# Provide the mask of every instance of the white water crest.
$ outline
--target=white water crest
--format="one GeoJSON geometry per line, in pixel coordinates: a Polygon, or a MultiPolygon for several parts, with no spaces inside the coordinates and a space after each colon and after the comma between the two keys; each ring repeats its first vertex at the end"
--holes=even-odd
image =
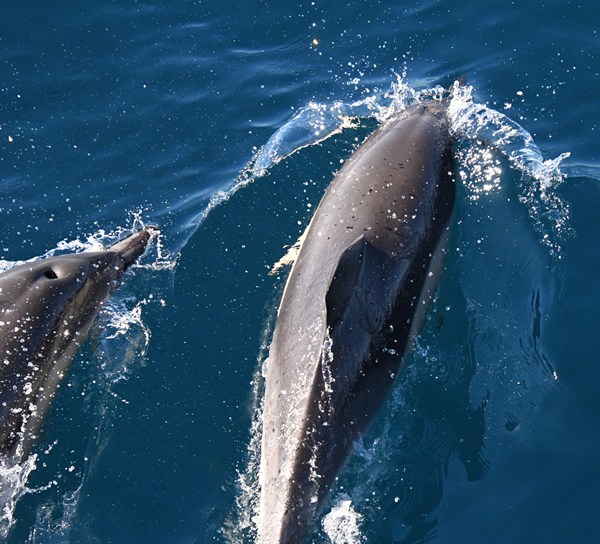
{"type": "MultiPolygon", "coordinates": [[[[58,242],[55,247],[50,249],[40,256],[35,256],[29,259],[17,261],[0,260],[0,272],[4,271],[19,265],[69,253],[104,251],[111,245],[139,230],[147,226],[143,220],[141,210],[130,213],[130,226],[117,228],[110,230],[99,228],[95,232],[69,240],[65,239],[58,242]]],[[[172,255],[165,249],[164,236],[156,226],[148,225],[151,237],[147,250],[141,262],[134,263],[131,268],[146,268],[152,270],[174,269],[177,262],[177,257],[172,255]]]]}
{"type": "MultiPolygon", "coordinates": [[[[469,86],[456,86],[453,92],[448,111],[451,122],[451,129],[456,138],[469,140],[473,145],[462,152],[462,161],[470,170],[470,177],[479,181],[468,186],[472,195],[493,190],[500,182],[502,171],[492,154],[496,150],[503,154],[515,170],[521,173],[521,183],[519,189],[519,199],[526,208],[542,243],[547,246],[551,254],[558,259],[562,258],[561,242],[570,234],[569,217],[569,205],[556,193],[565,176],[561,169],[562,162],[570,156],[570,152],[563,152],[557,158],[545,160],[541,151],[534,141],[530,133],[506,115],[487,106],[473,101],[473,88],[469,86]]],[[[467,175],[458,173],[464,179],[467,175]]]]}
{"type": "Polygon", "coordinates": [[[507,157],[512,168],[521,173],[520,200],[527,210],[542,241],[554,257],[561,258],[561,243],[570,233],[568,204],[556,193],[565,176],[561,168],[563,161],[571,155],[566,151],[551,159],[546,159],[528,131],[506,115],[474,100],[472,86],[455,84],[449,89],[439,86],[428,89],[415,90],[408,85],[405,74],[397,74],[388,91],[348,103],[337,101],[330,103],[311,102],[297,111],[289,120],[272,135],[264,146],[255,150],[252,158],[227,190],[213,194],[198,223],[202,222],[213,208],[225,202],[239,190],[267,174],[273,166],[306,147],[317,145],[343,131],[357,129],[363,120],[374,119],[383,124],[408,107],[431,100],[449,101],[448,113],[451,123],[451,131],[456,140],[469,142],[473,149],[463,157],[472,167],[481,169],[481,183],[468,187],[473,194],[491,190],[500,177],[502,169],[492,163],[494,151],[507,157]]]}
{"type": "MultiPolygon", "coordinates": [[[[264,393],[263,368],[266,363],[272,330],[270,326],[266,326],[263,331],[261,344],[257,360],[258,364],[255,370],[251,384],[252,390],[252,416],[250,434],[250,441],[247,448],[246,464],[242,470],[238,470],[237,479],[237,485],[238,489],[234,511],[221,529],[221,533],[227,543],[232,544],[237,544],[241,542],[252,542],[256,541],[259,512],[259,480],[262,434],[263,397],[264,393]]],[[[271,318],[277,313],[274,305],[271,309],[271,318]]]]}
{"type": "Polygon", "coordinates": [[[5,460],[0,460],[0,539],[6,538],[14,521],[14,510],[18,500],[24,495],[34,491],[28,488],[26,484],[30,474],[36,467],[37,456],[34,454],[18,465],[5,460]]]}
{"type": "Polygon", "coordinates": [[[449,94],[442,86],[416,91],[405,82],[404,77],[398,75],[396,81],[392,82],[389,90],[381,95],[375,94],[363,99],[349,103],[336,101],[331,104],[326,103],[312,102],[301,108],[281,127],[270,137],[266,144],[253,150],[253,155],[237,177],[233,180],[228,189],[216,192],[210,197],[209,202],[196,221],[196,226],[200,225],[214,208],[226,202],[238,191],[268,174],[273,167],[290,156],[307,147],[316,145],[345,130],[353,130],[359,128],[361,120],[374,119],[383,123],[411,105],[431,99],[440,100],[449,94]]]}
{"type": "Polygon", "coordinates": [[[361,544],[367,541],[360,531],[360,526],[363,516],[355,511],[351,499],[346,496],[341,496],[335,503],[330,512],[325,515],[322,522],[323,531],[327,536],[332,544],[361,544]]]}
{"type": "Polygon", "coordinates": [[[306,147],[316,145],[345,130],[358,128],[362,119],[374,118],[379,122],[384,122],[392,118],[398,113],[415,104],[429,100],[442,100],[449,92],[443,88],[438,87],[416,91],[407,84],[402,76],[397,76],[397,80],[391,84],[390,89],[381,95],[373,95],[355,102],[347,103],[336,101],[331,104],[312,102],[301,108],[280,128],[270,137],[268,141],[258,152],[253,162],[251,172],[256,177],[262,176],[273,166],[293,154],[306,147]]]}

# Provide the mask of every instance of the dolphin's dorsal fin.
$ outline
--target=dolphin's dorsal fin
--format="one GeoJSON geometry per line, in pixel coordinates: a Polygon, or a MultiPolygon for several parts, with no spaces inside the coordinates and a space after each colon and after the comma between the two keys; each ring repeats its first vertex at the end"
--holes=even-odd
{"type": "Polygon", "coordinates": [[[330,282],[326,297],[327,326],[333,329],[344,320],[350,306],[354,307],[350,312],[354,317],[356,323],[366,330],[376,330],[384,316],[388,314],[395,299],[399,278],[405,277],[409,267],[409,261],[402,256],[391,256],[374,245],[367,239],[363,235],[343,252],[330,282]]]}
{"type": "Polygon", "coordinates": [[[361,237],[344,251],[339,261],[330,283],[326,296],[327,323],[328,327],[332,328],[341,320],[346,309],[357,286],[364,257],[365,247],[367,243],[365,239],[361,237]]]}

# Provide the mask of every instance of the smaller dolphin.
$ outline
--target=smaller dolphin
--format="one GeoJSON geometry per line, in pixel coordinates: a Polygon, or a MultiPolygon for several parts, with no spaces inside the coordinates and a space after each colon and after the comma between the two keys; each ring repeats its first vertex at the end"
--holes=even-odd
{"type": "Polygon", "coordinates": [[[125,271],[145,250],[154,228],[146,227],[102,251],[63,255],[22,264],[0,274],[0,454],[10,461],[18,462],[27,456],[34,442],[44,416],[77,350],[84,341],[96,316],[125,271]]]}

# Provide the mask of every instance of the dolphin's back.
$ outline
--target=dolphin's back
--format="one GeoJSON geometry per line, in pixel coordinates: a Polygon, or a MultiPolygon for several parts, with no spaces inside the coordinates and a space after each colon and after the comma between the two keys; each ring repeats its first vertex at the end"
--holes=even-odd
{"type": "Polygon", "coordinates": [[[448,225],[454,202],[453,158],[444,106],[438,102],[411,108],[373,133],[343,166],[329,186],[309,226],[284,290],[266,368],[261,465],[261,508],[259,524],[259,541],[264,544],[301,542],[358,435],[364,430],[387,394],[413,331],[422,318],[418,303],[433,290],[439,264],[436,255],[448,225]]]}

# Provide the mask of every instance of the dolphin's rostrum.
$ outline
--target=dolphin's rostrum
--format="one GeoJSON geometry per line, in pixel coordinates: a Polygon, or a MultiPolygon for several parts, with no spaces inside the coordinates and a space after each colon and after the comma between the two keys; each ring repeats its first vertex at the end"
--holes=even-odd
{"type": "Polygon", "coordinates": [[[455,197],[453,151],[444,102],[432,101],[409,108],[379,128],[346,162],[329,186],[308,227],[283,293],[266,367],[260,474],[260,499],[257,540],[261,544],[303,543],[356,439],[364,431],[388,393],[413,338],[422,323],[440,274],[455,197]]]}
{"type": "Polygon", "coordinates": [[[103,251],[68,254],[30,262],[17,266],[0,274],[0,455],[11,461],[20,461],[30,450],[43,418],[77,350],[85,339],[96,316],[123,273],[144,252],[154,227],[145,227],[103,251]]]}

